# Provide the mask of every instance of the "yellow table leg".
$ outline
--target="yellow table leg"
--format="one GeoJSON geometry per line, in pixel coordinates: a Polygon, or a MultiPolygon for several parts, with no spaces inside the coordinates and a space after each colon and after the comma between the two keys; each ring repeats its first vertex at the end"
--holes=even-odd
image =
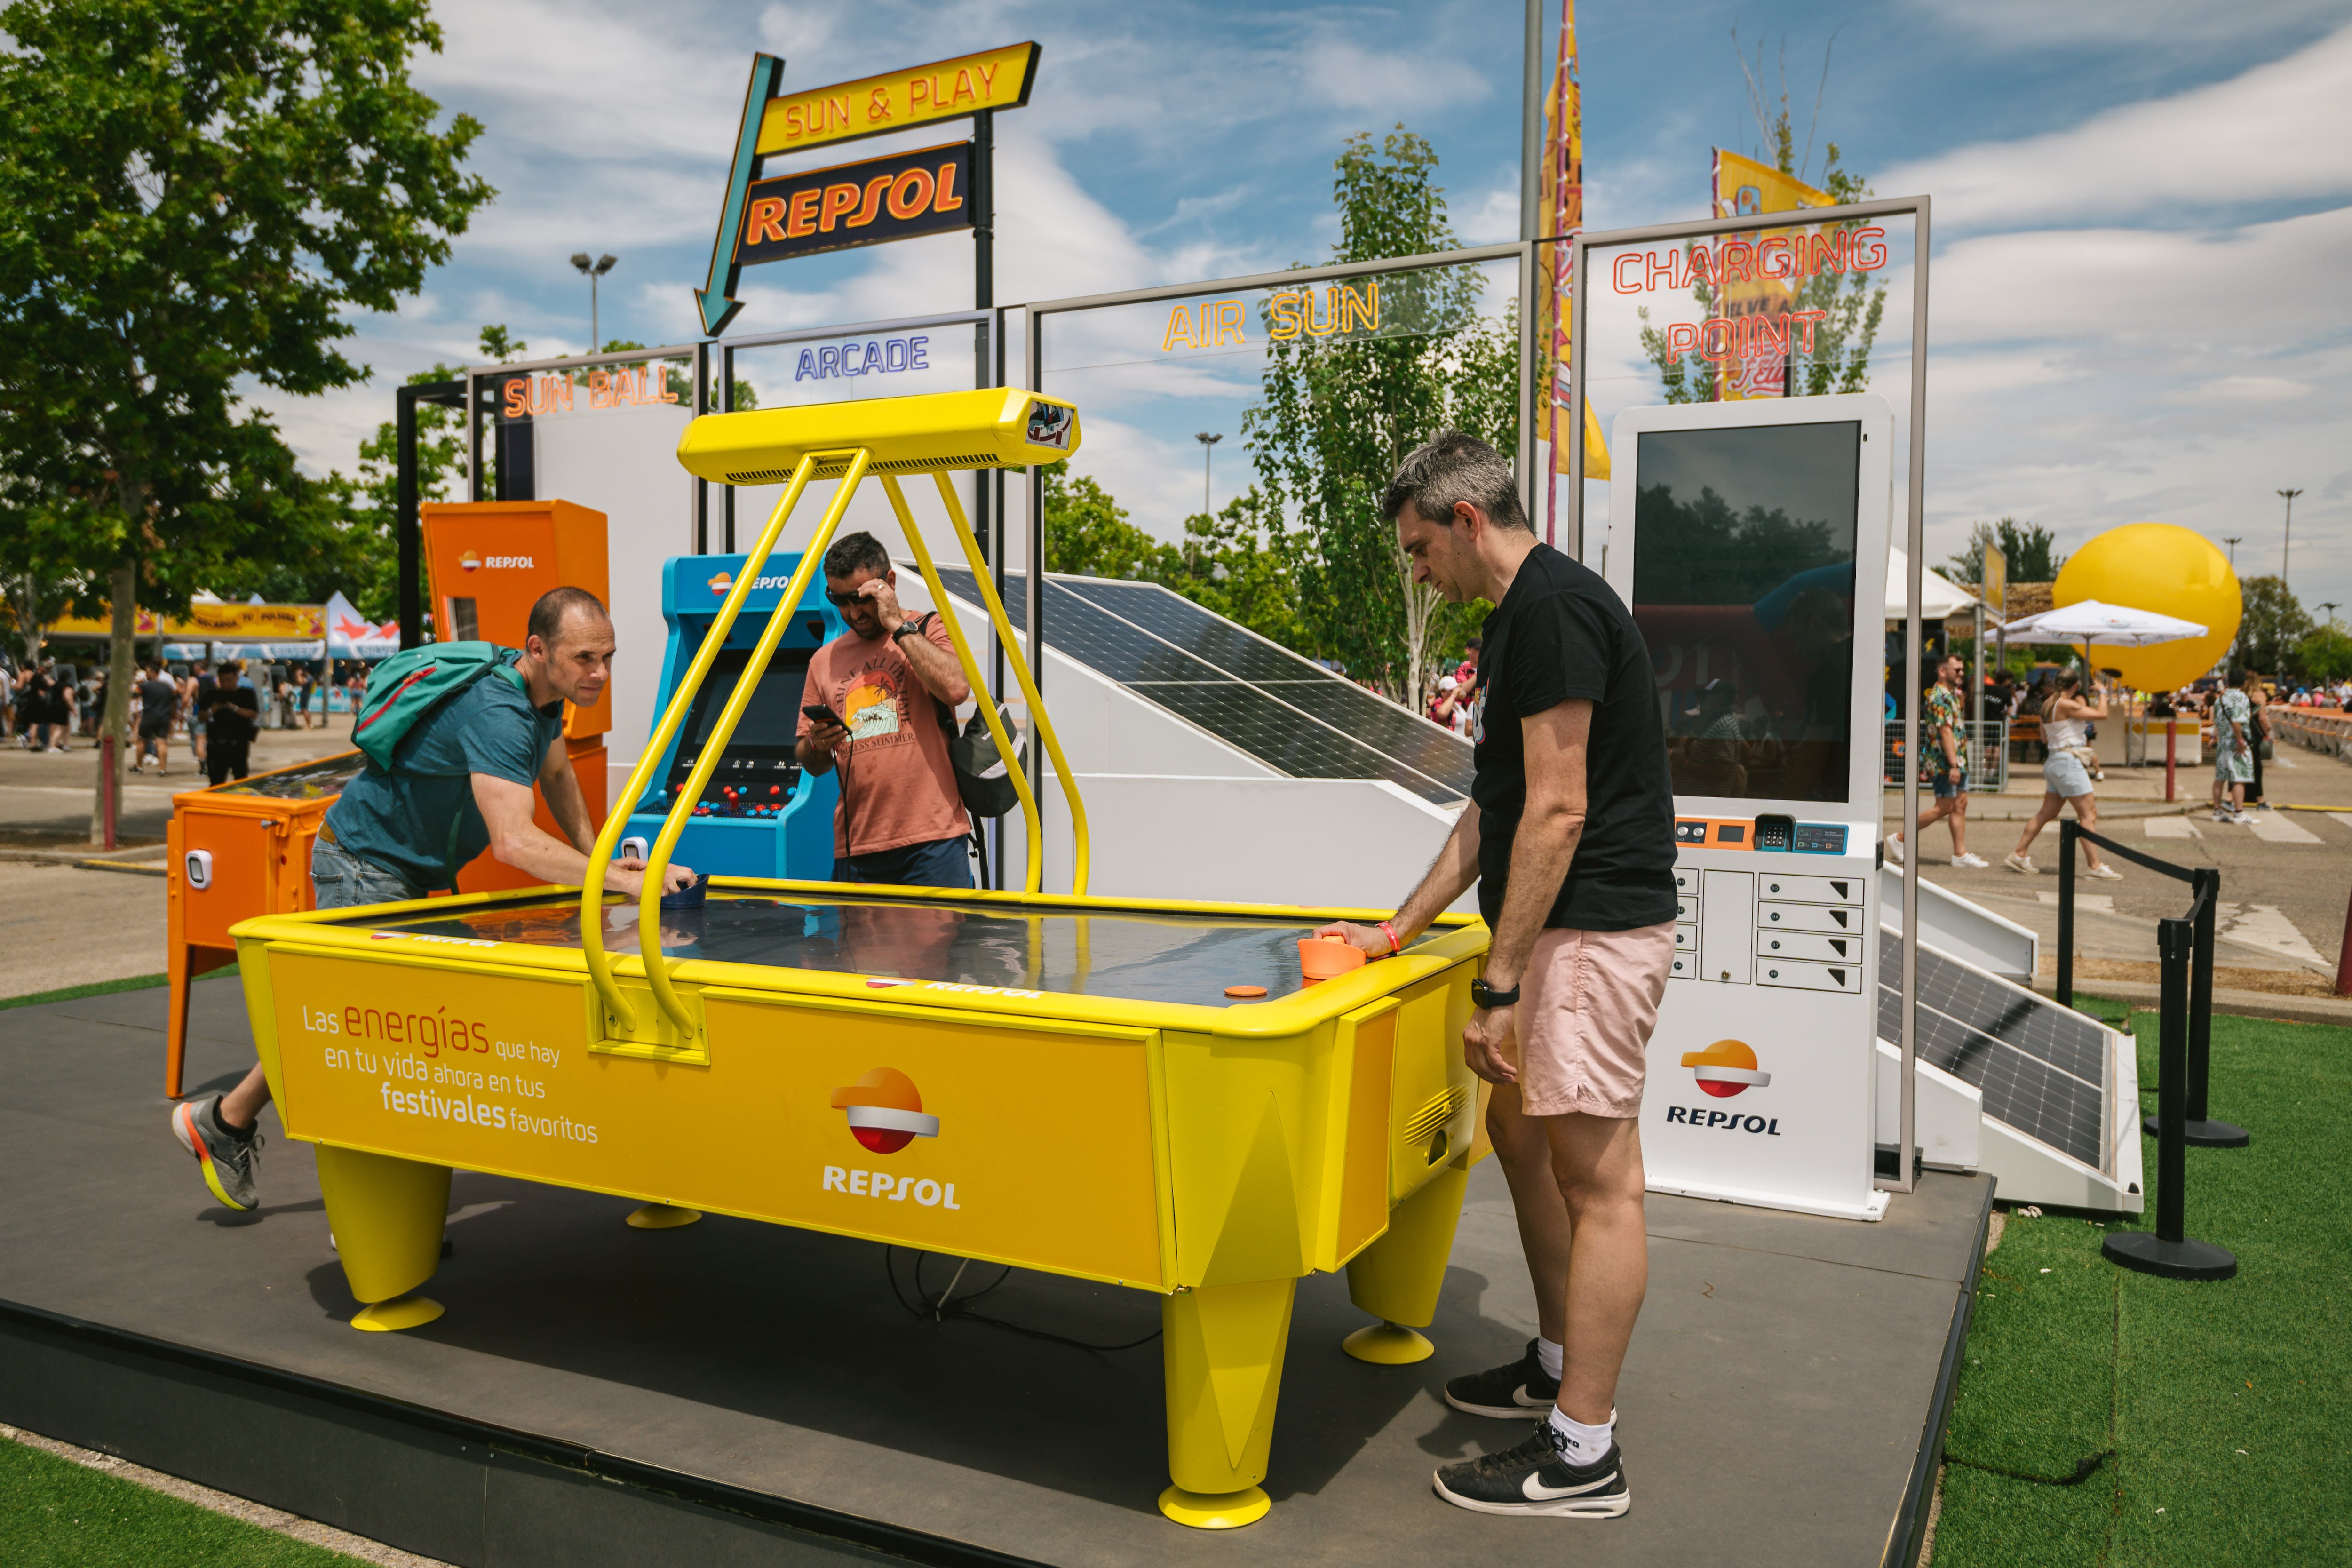
{"type": "Polygon", "coordinates": [[[1160,1510],[1174,1521],[1197,1528],[1233,1529],[1264,1517],[1271,1503],[1259,1483],[1265,1479],[1296,1284],[1288,1279],[1205,1287],[1163,1299],[1164,1363],[1171,1474],[1174,1483],[1159,1497],[1160,1510]]]}
{"type": "Polygon", "coordinates": [[[354,1297],[366,1305],[352,1326],[371,1332],[410,1328],[441,1316],[441,1307],[428,1299],[406,1295],[436,1272],[446,1216],[451,1173],[448,1168],[320,1143],[315,1153],[322,1194],[341,1262],[354,1297]]]}
{"type": "Polygon", "coordinates": [[[659,1203],[647,1203],[632,1211],[625,1219],[631,1227],[647,1229],[675,1228],[694,1224],[703,1217],[701,1211],[659,1203]]]}
{"type": "Polygon", "coordinates": [[[1350,1299],[1358,1307],[1385,1321],[1355,1331],[1343,1342],[1343,1350],[1359,1360],[1383,1364],[1402,1364],[1425,1359],[1434,1349],[1415,1329],[1427,1326],[1433,1320],[1467,1184],[1466,1169],[1444,1170],[1391,1213],[1388,1231],[1348,1264],[1350,1299]]]}

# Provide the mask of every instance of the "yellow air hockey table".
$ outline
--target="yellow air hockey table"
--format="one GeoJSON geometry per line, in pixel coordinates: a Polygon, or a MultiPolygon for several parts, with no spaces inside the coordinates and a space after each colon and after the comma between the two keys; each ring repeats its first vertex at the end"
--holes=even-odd
{"type": "MultiPolygon", "coordinates": [[[[721,1213],[1111,1283],[1160,1295],[1171,1479],[1160,1507],[1179,1523],[1223,1528],[1259,1518],[1295,1285],[1307,1272],[1348,1269],[1351,1300],[1377,1320],[1347,1342],[1360,1360],[1423,1358],[1470,1166],[1486,1153],[1478,1089],[1458,1045],[1488,933],[1474,918],[1447,917],[1400,954],[1311,985],[1301,981],[1297,941],[1342,911],[1087,897],[1084,811],[1023,660],[1008,659],[1073,812],[1078,885],[1069,895],[1041,892],[1035,795],[1020,783],[1030,849],[1025,889],[994,893],[719,879],[698,910],[606,903],[597,885],[646,778],[632,776],[591,861],[590,885],[259,917],[235,929],[251,1022],[288,1135],[314,1144],[325,1205],[363,1329],[411,1328],[441,1314],[419,1291],[436,1270],[453,1167],[641,1199],[631,1223],[654,1227],[721,1213]]],[[[992,461],[1020,461],[1041,400],[1016,390],[698,418],[681,447],[739,439],[718,473],[788,471],[793,480],[705,647],[713,650],[811,475],[830,463],[845,479],[770,625],[785,625],[866,468],[878,466],[937,605],[949,605],[896,479],[926,459],[858,421],[922,427],[937,470],[972,466],[994,430],[1013,432],[992,461]],[[748,437],[709,426],[758,418],[748,437]]],[[[703,755],[717,758],[777,638],[767,637],[703,755]]],[[[706,670],[691,669],[637,772],[658,761],[706,670]]],[[[969,561],[979,554],[943,476],[940,491],[969,561]]],[[[675,813],[654,847],[656,879],[684,817],[675,813]]],[[[982,589],[1001,638],[1019,646],[994,595],[982,589]]],[[[960,661],[982,689],[969,642],[950,622],[960,661]]],[[[1044,426],[1076,443],[1074,409],[1044,426]]]]}

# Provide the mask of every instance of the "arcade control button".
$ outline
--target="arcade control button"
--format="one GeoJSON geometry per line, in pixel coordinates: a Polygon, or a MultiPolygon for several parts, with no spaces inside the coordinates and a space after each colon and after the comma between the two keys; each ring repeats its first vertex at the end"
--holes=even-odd
{"type": "Polygon", "coordinates": [[[1262,999],[1267,995],[1266,987],[1252,984],[1235,984],[1224,988],[1224,994],[1231,998],[1246,1000],[1262,999]]]}

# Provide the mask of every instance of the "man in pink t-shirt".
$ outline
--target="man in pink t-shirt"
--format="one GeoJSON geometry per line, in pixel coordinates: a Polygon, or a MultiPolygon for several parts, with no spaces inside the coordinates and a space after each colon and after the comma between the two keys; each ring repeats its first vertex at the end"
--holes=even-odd
{"type": "Polygon", "coordinates": [[[813,721],[804,711],[798,725],[797,761],[814,773],[839,768],[841,799],[835,815],[834,880],[971,889],[970,821],[961,803],[940,715],[971,698],[944,626],[935,614],[909,615],[898,603],[891,561],[875,536],[860,531],[839,539],[825,553],[826,598],[839,609],[851,630],[816,651],[810,662],[802,703],[829,709],[831,719],[813,721]]]}

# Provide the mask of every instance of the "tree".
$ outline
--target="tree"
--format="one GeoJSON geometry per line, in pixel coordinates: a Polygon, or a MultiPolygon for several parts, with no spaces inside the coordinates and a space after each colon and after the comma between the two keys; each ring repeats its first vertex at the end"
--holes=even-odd
{"type": "Polygon", "coordinates": [[[1957,582],[1980,585],[1984,581],[1984,553],[1987,543],[1996,544],[2007,563],[2007,578],[2011,584],[2054,582],[2067,557],[2056,550],[2053,531],[2039,525],[2022,524],[2006,516],[1996,524],[1972,523],[1967,550],[1948,559],[1948,567],[1957,582]]]}
{"type": "MultiPolygon", "coordinates": [[[[1462,428],[1510,453],[1518,446],[1516,306],[1500,320],[1479,316],[1483,279],[1473,268],[1440,268],[1380,278],[1378,327],[1270,341],[1261,402],[1245,412],[1241,425],[1265,494],[1273,544],[1296,584],[1300,652],[1334,660],[1396,700],[1417,707],[1445,655],[1466,637],[1470,612],[1416,584],[1378,501],[1403,456],[1444,428],[1462,428]]],[[[1349,139],[1336,164],[1340,234],[1332,259],[1352,261],[1456,249],[1430,143],[1400,125],[1377,146],[1369,133],[1349,139]]],[[[1272,300],[1263,308],[1272,331],[1272,300]]]]}
{"type": "Polygon", "coordinates": [[[1071,477],[1066,458],[1042,469],[1045,570],[1071,574],[1163,582],[1180,564],[1179,552],[1128,521],[1129,514],[1092,477],[1071,477]]]}
{"type": "Polygon", "coordinates": [[[278,430],[245,396],[252,384],[302,396],[352,384],[366,374],[338,349],[360,310],[388,310],[416,290],[491,189],[459,167],[481,127],[464,115],[437,128],[438,107],[409,84],[409,54],[441,43],[424,0],[17,0],[0,11],[0,395],[7,467],[67,496],[83,525],[77,563],[103,581],[116,634],[105,723],[124,762],[135,604],[170,611],[236,554],[267,548],[307,497],[278,430]]]}
{"type": "Polygon", "coordinates": [[[2284,675],[2293,662],[2296,646],[2314,631],[2314,623],[2284,581],[2273,574],[2245,579],[2241,584],[2242,607],[2235,664],[2272,676],[2284,675]]]}
{"type": "Polygon", "coordinates": [[[2352,677],[2352,637],[2339,622],[2332,620],[2326,626],[2317,627],[2302,637],[2295,645],[2293,663],[2298,674],[2310,680],[2333,683],[2352,677]]]}

